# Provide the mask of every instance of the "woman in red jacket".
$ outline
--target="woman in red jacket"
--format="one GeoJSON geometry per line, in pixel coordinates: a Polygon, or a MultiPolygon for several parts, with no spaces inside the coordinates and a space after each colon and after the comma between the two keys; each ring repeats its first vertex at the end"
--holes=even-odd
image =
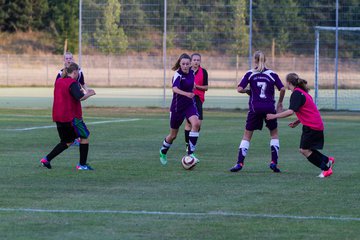
{"type": "Polygon", "coordinates": [[[58,132],[60,139],[60,141],[49,154],[40,160],[40,163],[46,168],[51,169],[51,165],[50,162],[58,155],[66,149],[73,143],[75,139],[80,138],[80,161],[76,168],[79,170],[93,170],[87,163],[87,158],[89,147],[89,140],[88,138],[90,133],[82,119],[82,112],[81,101],[85,100],[91,96],[95,95],[95,91],[89,88],[87,92],[82,91],[77,80],[79,73],[79,67],[76,63],[72,63],[67,67],[65,68],[61,78],[57,79],[55,83],[53,108],[52,113],[53,121],[56,122],[58,132]]]}
{"type": "MultiPolygon", "coordinates": [[[[205,69],[201,67],[201,55],[198,53],[193,53],[191,56],[191,68],[194,72],[194,89],[193,91],[195,95],[194,98],[195,103],[199,114],[199,118],[200,124],[201,125],[203,118],[203,104],[205,100],[205,93],[208,89],[208,73],[205,69]]],[[[184,130],[185,137],[186,151],[188,150],[189,142],[189,136],[191,129],[191,125],[189,121],[186,121],[185,127],[184,130]]]]}
{"type": "Polygon", "coordinates": [[[267,119],[270,120],[272,119],[289,117],[295,113],[298,119],[290,123],[289,125],[292,129],[301,123],[303,125],[302,130],[302,134],[300,142],[300,152],[313,164],[322,170],[319,176],[321,178],[328,177],[333,174],[332,166],[335,162],[334,157],[328,157],[318,151],[324,147],[324,125],[320,113],[308,92],[307,81],[301,78],[295,73],[290,73],[286,76],[287,88],[292,91],[290,99],[290,105],[288,110],[275,114],[267,114],[267,119]]]}

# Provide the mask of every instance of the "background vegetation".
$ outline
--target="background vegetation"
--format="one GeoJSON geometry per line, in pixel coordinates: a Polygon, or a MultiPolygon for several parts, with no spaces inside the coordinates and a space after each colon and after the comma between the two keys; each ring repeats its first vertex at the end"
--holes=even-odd
{"type": "MultiPolygon", "coordinates": [[[[226,53],[235,53],[246,57],[248,46],[249,0],[236,0],[182,1],[168,1],[167,20],[167,42],[168,49],[175,48],[226,53]]],[[[96,46],[96,50],[106,54],[123,54],[128,51],[145,52],[151,54],[158,54],[162,44],[164,6],[162,0],[84,0],[83,3],[91,18],[83,18],[83,24],[96,26],[90,34],[84,34],[84,38],[87,42],[89,48],[96,46]]],[[[335,1],[323,0],[311,1],[289,0],[253,0],[253,46],[270,49],[275,42],[277,54],[313,54],[314,31],[313,27],[318,25],[329,26],[335,26],[335,1]]],[[[0,0],[0,31],[4,37],[4,33],[45,32],[52,43],[53,47],[43,49],[52,53],[61,53],[64,49],[64,44],[71,51],[76,52],[78,46],[79,0],[64,0],[60,1],[52,0],[0,0]]],[[[360,3],[356,0],[339,0],[339,26],[346,27],[355,27],[360,25],[360,3]]],[[[340,55],[355,57],[360,55],[360,49],[350,49],[346,51],[341,51],[340,55]]],[[[344,46],[351,44],[358,36],[352,35],[347,37],[340,43],[344,46]]],[[[10,50],[2,48],[2,53],[10,50]]]]}

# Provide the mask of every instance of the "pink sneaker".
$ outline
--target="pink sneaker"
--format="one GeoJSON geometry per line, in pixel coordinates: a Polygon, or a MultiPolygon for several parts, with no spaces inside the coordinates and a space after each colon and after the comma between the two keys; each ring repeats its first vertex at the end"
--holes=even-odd
{"type": "Polygon", "coordinates": [[[50,169],[52,168],[50,163],[46,158],[42,158],[40,161],[40,162],[42,166],[47,168],[50,169]]]}
{"type": "Polygon", "coordinates": [[[329,159],[330,162],[331,160],[331,169],[332,167],[335,163],[335,158],[333,157],[328,157],[329,159]]]}
{"type": "Polygon", "coordinates": [[[327,169],[329,170],[323,171],[322,171],[318,177],[321,178],[323,178],[331,176],[333,173],[333,172],[332,168],[327,169]]]}

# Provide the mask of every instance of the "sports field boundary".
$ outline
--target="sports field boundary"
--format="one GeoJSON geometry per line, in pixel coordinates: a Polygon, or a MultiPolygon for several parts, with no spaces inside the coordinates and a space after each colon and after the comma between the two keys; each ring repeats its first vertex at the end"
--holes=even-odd
{"type": "MultiPolygon", "coordinates": [[[[138,121],[142,119],[136,118],[132,119],[124,119],[106,120],[102,121],[90,122],[86,123],[86,125],[93,125],[111,123],[127,122],[138,121]]],[[[5,129],[0,129],[0,130],[13,131],[29,131],[33,130],[42,129],[56,128],[56,125],[45,125],[47,126],[42,126],[23,128],[5,129]]]]}
{"type": "Polygon", "coordinates": [[[124,210],[96,210],[56,209],[44,209],[22,208],[0,208],[0,212],[16,212],[39,213],[58,213],[81,214],[113,214],[136,215],[145,215],[168,216],[195,217],[211,217],[215,216],[222,217],[234,217],[257,218],[287,219],[300,220],[320,220],[343,221],[354,221],[359,222],[360,218],[356,217],[332,216],[301,216],[293,215],[271,214],[250,213],[228,212],[218,211],[202,212],[173,212],[151,211],[140,210],[136,211],[124,210]]]}

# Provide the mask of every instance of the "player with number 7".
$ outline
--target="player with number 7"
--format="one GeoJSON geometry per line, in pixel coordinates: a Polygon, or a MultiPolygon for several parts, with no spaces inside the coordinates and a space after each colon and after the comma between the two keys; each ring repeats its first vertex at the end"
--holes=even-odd
{"type": "Polygon", "coordinates": [[[244,160],[246,156],[254,130],[262,130],[264,120],[270,132],[270,145],[271,155],[269,167],[274,172],[280,172],[278,165],[279,150],[280,148],[278,133],[277,123],[276,119],[272,120],[266,120],[266,114],[271,113],[281,112],[283,108],[282,104],[285,94],[285,88],[277,73],[267,68],[266,63],[266,59],[264,53],[260,51],[256,51],[254,55],[254,68],[246,72],[238,85],[237,90],[240,93],[245,93],[249,95],[249,108],[244,133],[238,151],[238,158],[236,164],[229,170],[232,172],[238,172],[244,167],[244,160]],[[275,109],[275,86],[280,92],[278,102],[275,109]],[[250,88],[246,88],[249,84],[250,88]]]}

